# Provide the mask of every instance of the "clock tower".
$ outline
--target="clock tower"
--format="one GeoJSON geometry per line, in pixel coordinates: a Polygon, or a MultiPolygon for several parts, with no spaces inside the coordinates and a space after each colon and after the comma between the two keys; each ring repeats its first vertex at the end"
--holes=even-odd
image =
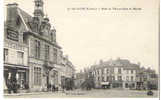
{"type": "Polygon", "coordinates": [[[43,8],[43,4],[44,4],[43,0],[34,0],[35,6],[34,13],[34,17],[38,17],[40,21],[41,20],[42,20],[44,16],[43,8]]]}

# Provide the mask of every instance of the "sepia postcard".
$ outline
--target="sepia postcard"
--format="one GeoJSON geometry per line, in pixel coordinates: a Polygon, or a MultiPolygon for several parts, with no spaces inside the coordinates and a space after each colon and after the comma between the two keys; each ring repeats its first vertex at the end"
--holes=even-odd
{"type": "Polygon", "coordinates": [[[5,98],[159,98],[160,86],[159,78],[160,76],[159,59],[159,15],[159,0],[4,0],[3,4],[4,17],[3,40],[3,97],[5,98]]]}

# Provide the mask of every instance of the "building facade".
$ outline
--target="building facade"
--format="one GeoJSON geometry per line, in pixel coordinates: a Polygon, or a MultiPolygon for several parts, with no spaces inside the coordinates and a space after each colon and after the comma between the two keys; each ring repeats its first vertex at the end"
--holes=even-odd
{"type": "Polygon", "coordinates": [[[71,81],[72,82],[76,81],[75,80],[75,67],[74,66],[68,58],[68,56],[63,56],[62,54],[61,58],[62,56],[61,63],[62,67],[60,68],[62,68],[61,72],[62,74],[61,75],[61,79],[62,87],[67,89],[68,88],[74,88],[75,87],[74,84],[75,83],[72,83],[72,87],[71,85],[71,81]]]}
{"type": "Polygon", "coordinates": [[[150,68],[147,69],[143,67],[141,69],[140,67],[140,71],[139,69],[136,79],[137,77],[137,87],[135,88],[140,89],[158,89],[158,82],[159,84],[158,76],[155,71],[155,70],[150,69],[150,68]]]}
{"type": "Polygon", "coordinates": [[[76,77],[75,84],[76,88],[82,88],[82,84],[85,82],[86,78],[87,75],[82,71],[81,71],[77,73],[76,72],[76,77]]]}
{"type": "Polygon", "coordinates": [[[4,83],[6,90],[8,87],[7,85],[9,81],[7,80],[10,80],[14,82],[17,82],[20,88],[20,89],[24,89],[25,87],[23,83],[29,83],[29,74],[28,57],[28,47],[27,45],[22,43],[21,39],[24,38],[19,34],[23,34],[19,31],[18,33],[17,29],[13,28],[14,27],[5,26],[5,30],[4,31],[7,35],[4,36],[4,67],[4,83]]]}
{"type": "Polygon", "coordinates": [[[35,6],[34,11],[34,15],[33,17],[18,7],[18,4],[15,3],[7,5],[7,16],[5,24],[5,37],[6,37],[4,41],[4,60],[5,76],[4,74],[5,79],[8,78],[7,73],[12,72],[18,72],[18,74],[11,74],[11,76],[13,75],[14,77],[23,78],[28,85],[30,90],[33,91],[47,91],[49,85],[56,85],[54,86],[60,89],[62,88],[61,83],[62,85],[62,76],[67,76],[71,77],[74,73],[74,67],[70,61],[69,60],[65,60],[63,64],[62,60],[63,62],[63,56],[62,58],[63,53],[61,49],[62,49],[58,44],[56,40],[56,30],[53,25],[53,28],[51,25],[48,17],[44,16],[43,6],[44,4],[43,0],[35,0],[34,2],[35,6]],[[15,71],[9,70],[13,68],[17,70],[15,71]],[[13,65],[13,67],[9,66],[13,65]],[[20,70],[17,69],[22,69],[20,70]],[[19,72],[24,72],[22,73],[19,72]]]}
{"type": "Polygon", "coordinates": [[[137,64],[130,63],[128,60],[124,59],[119,59],[115,60],[111,60],[106,62],[100,61],[101,62],[97,65],[95,65],[91,66],[91,71],[94,76],[95,86],[95,88],[103,88],[101,87],[106,86],[106,88],[135,88],[136,86],[136,79],[137,71],[139,67],[139,65],[137,64]]]}

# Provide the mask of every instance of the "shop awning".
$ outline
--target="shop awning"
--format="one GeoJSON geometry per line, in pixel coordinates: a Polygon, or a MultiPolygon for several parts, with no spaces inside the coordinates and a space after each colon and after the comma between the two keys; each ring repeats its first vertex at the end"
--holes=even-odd
{"type": "Polygon", "coordinates": [[[5,66],[13,68],[18,68],[29,69],[29,67],[27,66],[22,65],[10,64],[4,63],[4,67],[5,66]]]}
{"type": "Polygon", "coordinates": [[[101,85],[109,85],[109,82],[101,82],[101,85]]]}

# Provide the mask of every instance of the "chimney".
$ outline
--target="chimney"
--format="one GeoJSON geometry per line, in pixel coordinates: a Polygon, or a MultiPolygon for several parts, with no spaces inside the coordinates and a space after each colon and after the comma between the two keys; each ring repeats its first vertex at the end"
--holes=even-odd
{"type": "Polygon", "coordinates": [[[99,64],[103,64],[103,60],[101,60],[100,59],[99,64]]]}
{"type": "Polygon", "coordinates": [[[9,4],[5,5],[7,6],[7,15],[6,19],[7,25],[12,26],[16,26],[16,22],[18,14],[17,12],[18,4],[16,3],[11,3],[13,4],[9,4]]]}

